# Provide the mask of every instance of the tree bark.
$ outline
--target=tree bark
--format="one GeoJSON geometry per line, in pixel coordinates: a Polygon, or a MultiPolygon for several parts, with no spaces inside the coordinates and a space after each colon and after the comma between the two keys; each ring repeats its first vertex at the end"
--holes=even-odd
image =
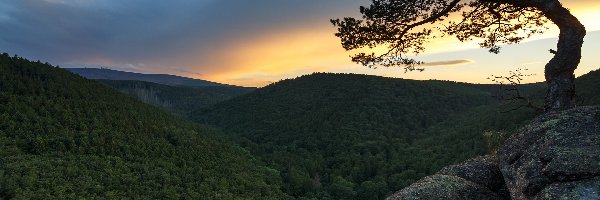
{"type": "Polygon", "coordinates": [[[584,25],[564,7],[563,7],[559,1],[555,0],[553,1],[545,2],[539,9],[543,12],[545,16],[557,25],[560,30],[559,38],[555,55],[545,66],[545,76],[548,87],[545,98],[544,108],[545,112],[556,110],[561,110],[570,108],[574,106],[573,100],[575,96],[574,72],[581,60],[581,49],[586,32],[584,25]]]}

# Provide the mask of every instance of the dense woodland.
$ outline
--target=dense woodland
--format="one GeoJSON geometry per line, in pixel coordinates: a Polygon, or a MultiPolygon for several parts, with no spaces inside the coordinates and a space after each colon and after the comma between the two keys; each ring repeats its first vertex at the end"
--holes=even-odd
{"type": "MultiPolygon", "coordinates": [[[[138,81],[87,80],[50,65],[4,54],[0,58],[0,159],[0,199],[21,198],[112,198],[265,199],[380,199],[426,175],[432,174],[444,166],[476,156],[489,153],[505,139],[511,131],[539,114],[537,110],[525,107],[510,112],[524,102],[503,102],[497,98],[505,92],[499,85],[477,85],[444,81],[419,81],[350,74],[314,74],[279,82],[243,95],[244,91],[170,86],[138,81]],[[198,123],[192,123],[176,115],[184,116],[198,123]],[[141,101],[164,108],[160,110],[141,101]]],[[[577,79],[579,105],[600,105],[600,71],[595,71],[577,79]]],[[[537,106],[543,102],[544,84],[529,84],[517,88],[537,106]]]]}
{"type": "MultiPolygon", "coordinates": [[[[322,74],[318,73],[276,83],[243,96],[197,111],[193,116],[197,122],[212,124],[232,133],[233,138],[270,166],[280,171],[284,182],[283,190],[294,197],[322,199],[381,199],[422,177],[434,173],[442,167],[476,156],[489,153],[507,137],[509,132],[533,118],[539,111],[526,107],[512,111],[524,102],[507,102],[497,99],[508,88],[495,85],[477,85],[440,81],[417,81],[348,74],[322,74]]],[[[599,105],[597,84],[600,80],[600,70],[578,79],[580,97],[588,99],[587,104],[599,105]]],[[[540,105],[543,101],[544,84],[529,84],[518,87],[523,95],[540,105]]]]}
{"type": "Polygon", "coordinates": [[[237,96],[245,94],[254,90],[254,88],[239,87],[231,86],[205,86],[201,87],[179,86],[172,86],[142,81],[126,80],[97,80],[104,84],[115,89],[133,96],[137,98],[145,103],[160,107],[179,115],[184,116],[188,116],[191,111],[210,106],[237,96]]]}
{"type": "Polygon", "coordinates": [[[263,166],[243,149],[219,136],[220,131],[188,122],[93,81],[82,78],[64,70],[39,62],[31,62],[25,59],[2,54],[0,60],[0,199],[77,199],[81,198],[118,199],[181,199],[233,199],[237,198],[270,199],[287,198],[279,188],[280,179],[277,171],[263,166]]]}

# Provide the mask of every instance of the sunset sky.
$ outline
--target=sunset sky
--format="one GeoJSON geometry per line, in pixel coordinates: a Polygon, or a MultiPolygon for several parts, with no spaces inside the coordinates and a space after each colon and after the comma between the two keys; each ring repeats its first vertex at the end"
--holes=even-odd
{"type": "MultiPolygon", "coordinates": [[[[424,72],[405,73],[399,68],[385,68],[371,69],[352,63],[349,57],[350,53],[344,51],[334,34],[336,29],[329,23],[329,19],[350,16],[358,16],[358,6],[370,4],[368,0],[179,0],[159,1],[137,0],[4,0],[0,8],[0,52],[19,55],[30,59],[46,61],[62,67],[103,67],[133,72],[173,74],[231,84],[247,86],[263,86],[272,82],[314,72],[334,72],[367,74],[414,79],[435,79],[479,83],[491,83],[486,78],[491,74],[504,74],[519,67],[526,67],[536,75],[527,81],[543,81],[543,66],[553,56],[547,51],[555,48],[557,32],[555,28],[524,43],[503,48],[502,54],[497,55],[488,53],[486,49],[479,49],[476,43],[460,43],[454,38],[447,38],[435,41],[429,44],[427,53],[417,58],[429,63],[424,72]]],[[[563,4],[579,18],[588,30],[584,45],[582,62],[576,72],[578,76],[600,67],[600,0],[562,0],[563,4]]]]}

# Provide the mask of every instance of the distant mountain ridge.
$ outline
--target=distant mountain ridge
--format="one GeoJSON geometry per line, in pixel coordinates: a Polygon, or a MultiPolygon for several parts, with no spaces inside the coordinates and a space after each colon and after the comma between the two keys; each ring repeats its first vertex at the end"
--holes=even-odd
{"type": "Polygon", "coordinates": [[[253,91],[255,88],[244,87],[212,86],[199,87],[179,86],[172,86],[144,81],[128,80],[114,80],[98,79],[97,81],[107,86],[119,91],[135,97],[145,103],[159,107],[181,116],[188,116],[193,111],[202,108],[214,105],[215,104],[253,91]]]}
{"type": "Polygon", "coordinates": [[[122,80],[130,80],[143,81],[167,85],[174,86],[204,87],[212,86],[235,87],[241,87],[237,86],[219,83],[209,81],[200,79],[196,79],[166,74],[147,74],[131,72],[120,71],[111,69],[103,68],[65,68],[66,70],[84,77],[90,79],[122,80]]]}

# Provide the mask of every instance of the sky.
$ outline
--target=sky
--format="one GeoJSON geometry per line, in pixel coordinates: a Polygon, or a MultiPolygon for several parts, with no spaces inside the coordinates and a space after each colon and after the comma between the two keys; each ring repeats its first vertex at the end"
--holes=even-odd
{"type": "MultiPolygon", "coordinates": [[[[181,0],[158,1],[138,0],[1,0],[0,13],[0,51],[18,55],[33,60],[39,60],[63,67],[102,67],[126,71],[146,73],[165,73],[243,86],[263,86],[279,80],[317,72],[354,73],[423,80],[432,79],[477,83],[491,83],[486,77],[506,74],[510,70],[526,67],[534,76],[528,78],[527,82],[543,81],[543,67],[552,55],[547,50],[555,48],[558,32],[555,27],[543,35],[532,38],[521,44],[504,47],[501,53],[497,55],[488,53],[486,49],[479,49],[476,43],[461,43],[452,37],[434,41],[427,46],[428,51],[416,58],[429,63],[423,72],[405,72],[400,68],[384,68],[370,69],[351,62],[349,57],[352,53],[345,51],[334,34],[337,30],[329,23],[329,19],[358,15],[358,6],[370,4],[368,0],[181,0]]],[[[562,0],[563,4],[577,16],[587,28],[588,32],[583,49],[583,58],[575,75],[581,75],[600,67],[600,58],[597,54],[600,40],[600,0],[562,0]]]]}

